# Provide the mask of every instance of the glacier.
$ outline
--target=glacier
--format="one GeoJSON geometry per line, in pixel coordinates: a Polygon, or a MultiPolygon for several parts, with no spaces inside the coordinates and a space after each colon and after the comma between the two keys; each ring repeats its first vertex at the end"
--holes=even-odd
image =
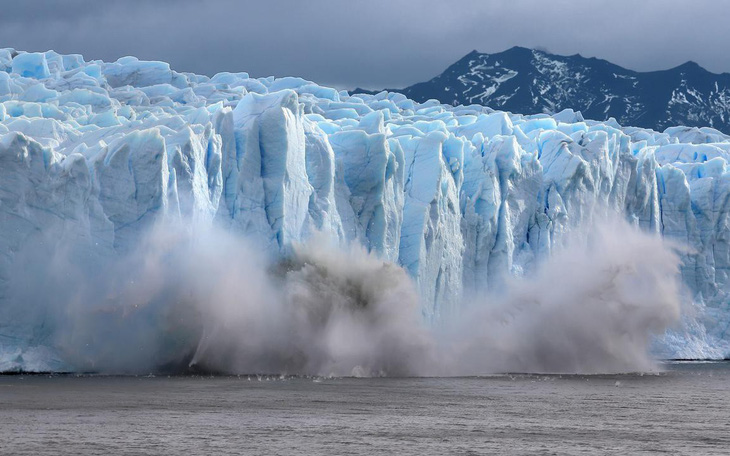
{"type": "MultiPolygon", "coordinates": [[[[125,57],[115,62],[85,61],[82,56],[0,49],[0,370],[50,370],[62,365],[49,343],[43,312],[8,306],[12,286],[21,278],[36,287],[23,252],[69,248],[75,261],[131,250],[146,230],[161,219],[222,227],[228,232],[254,240],[265,255],[285,255],[293,246],[323,232],[343,245],[358,244],[382,259],[401,265],[418,286],[422,319],[433,325],[459,312],[465,293],[495,290],[511,277],[528,275],[574,228],[618,212],[632,225],[683,244],[681,276],[689,300],[698,306],[697,329],[707,341],[705,351],[675,350],[668,356],[723,357],[730,356],[730,137],[710,128],[673,127],[661,132],[588,120],[575,111],[526,116],[475,105],[452,107],[432,100],[419,104],[398,93],[355,94],[292,77],[251,78],[247,73],[219,73],[212,77],[174,71],[168,64],[125,57]]],[[[673,347],[692,344],[675,333],[673,347]]]]}

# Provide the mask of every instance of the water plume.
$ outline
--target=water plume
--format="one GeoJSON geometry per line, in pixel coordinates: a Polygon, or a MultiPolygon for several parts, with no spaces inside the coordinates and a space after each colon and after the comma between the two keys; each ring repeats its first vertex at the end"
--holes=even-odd
{"type": "MultiPolygon", "coordinates": [[[[264,279],[268,286],[266,317],[261,319],[261,308],[241,306],[238,291],[227,290],[220,294],[212,289],[215,304],[206,313],[206,330],[192,363],[219,370],[239,372],[277,372],[297,374],[348,376],[413,375],[423,370],[430,343],[426,329],[420,323],[418,311],[418,297],[410,280],[402,268],[378,259],[358,247],[341,249],[321,238],[304,245],[296,245],[289,256],[273,265],[264,279]],[[257,327],[255,335],[240,328],[257,327]]],[[[209,296],[207,289],[201,296],[209,296]]]]}
{"type": "Polygon", "coordinates": [[[8,307],[17,318],[43,319],[45,335],[35,341],[55,348],[60,359],[73,370],[114,373],[181,372],[201,371],[234,374],[268,373],[345,376],[472,375],[505,372],[601,373],[652,370],[649,342],[680,318],[679,258],[673,246],[622,221],[583,227],[524,277],[509,279],[500,290],[469,294],[457,319],[431,328],[423,324],[415,284],[401,267],[384,261],[356,246],[342,247],[321,236],[292,248],[285,258],[271,259],[260,254],[247,240],[220,229],[158,224],[145,233],[135,248],[125,254],[86,256],[57,249],[24,256],[33,271],[27,276],[44,277],[45,287],[24,287],[21,279],[11,282],[26,291],[15,293],[8,307]]]}
{"type": "Polygon", "coordinates": [[[37,254],[28,256],[49,285],[41,288],[25,287],[13,306],[19,309],[27,303],[39,312],[52,324],[44,326],[51,333],[41,342],[55,346],[71,370],[110,373],[180,372],[200,371],[226,373],[274,373],[346,376],[413,375],[422,371],[430,341],[426,328],[421,325],[416,290],[402,267],[382,261],[359,247],[340,248],[322,238],[294,247],[288,257],[274,261],[257,252],[247,240],[213,228],[190,228],[162,223],[145,233],[134,250],[115,256],[104,256],[74,264],[66,249],[52,252],[50,261],[41,261],[37,254]]]}
{"type": "Polygon", "coordinates": [[[650,341],[679,319],[682,294],[679,279],[680,260],[675,247],[657,236],[642,232],[621,220],[586,226],[572,233],[569,239],[530,274],[508,281],[504,289],[481,299],[477,297],[452,331],[454,341],[452,358],[457,359],[457,369],[463,373],[510,372],[596,373],[642,371],[652,369],[654,364],[649,352],[650,341]]]}

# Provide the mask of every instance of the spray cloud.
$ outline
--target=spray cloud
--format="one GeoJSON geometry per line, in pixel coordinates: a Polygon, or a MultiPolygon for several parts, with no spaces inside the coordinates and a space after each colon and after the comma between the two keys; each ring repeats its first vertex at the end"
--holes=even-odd
{"type": "Polygon", "coordinates": [[[45,286],[29,287],[19,274],[12,282],[8,310],[22,322],[43,320],[44,333],[34,340],[54,346],[65,363],[75,370],[114,373],[142,373],[154,371],[185,371],[191,368],[224,373],[274,373],[347,376],[352,375],[469,375],[502,372],[622,372],[652,369],[648,346],[652,334],[659,334],[680,317],[679,258],[671,246],[622,222],[586,227],[526,276],[509,280],[503,288],[487,295],[472,293],[459,317],[436,328],[425,327],[419,313],[419,300],[411,279],[401,267],[381,260],[357,247],[341,248],[321,237],[293,247],[290,256],[273,262],[261,255],[245,240],[214,228],[185,228],[162,223],[149,230],[131,252],[71,262],[80,255],[57,249],[43,252],[43,262],[36,252],[18,256],[34,269],[30,275],[44,277],[45,286]]]}

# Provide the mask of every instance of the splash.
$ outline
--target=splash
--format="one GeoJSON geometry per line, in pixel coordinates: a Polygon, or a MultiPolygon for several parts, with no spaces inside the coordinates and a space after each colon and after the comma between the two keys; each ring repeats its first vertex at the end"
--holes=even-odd
{"type": "MultiPolygon", "coordinates": [[[[206,315],[205,334],[191,363],[226,372],[274,372],[336,376],[412,375],[424,370],[431,342],[426,329],[420,324],[417,294],[405,271],[396,265],[382,261],[358,248],[340,249],[321,238],[305,245],[297,245],[289,257],[271,267],[267,277],[257,277],[267,284],[267,309],[255,305],[241,306],[238,298],[243,290],[225,290],[222,295],[215,294],[214,305],[206,315]]],[[[200,296],[209,296],[207,289],[200,296]]]]}
{"type": "Polygon", "coordinates": [[[32,273],[24,275],[44,278],[44,286],[35,286],[18,276],[12,283],[18,286],[9,307],[18,327],[41,328],[46,334],[32,337],[36,344],[56,347],[63,364],[72,370],[111,373],[184,372],[197,371],[228,373],[274,373],[343,376],[412,375],[423,370],[430,341],[427,329],[421,326],[418,297],[412,282],[401,267],[382,261],[358,247],[339,248],[322,238],[294,247],[288,258],[274,262],[260,254],[248,241],[218,229],[159,224],[145,234],[135,249],[119,256],[100,255],[78,261],[79,251],[36,249],[23,255],[32,273]]]}
{"type": "Polygon", "coordinates": [[[676,322],[680,315],[679,257],[672,245],[621,222],[586,227],[526,276],[509,280],[497,293],[471,295],[456,320],[431,328],[422,323],[419,299],[413,282],[404,270],[356,247],[341,248],[322,237],[292,248],[290,256],[274,261],[261,255],[246,240],[212,228],[201,229],[161,224],[150,230],[133,251],[111,257],[103,255],[77,262],[78,252],[54,252],[44,261],[28,261],[35,268],[33,275],[45,277],[45,286],[24,288],[25,292],[16,294],[10,308],[32,310],[22,318],[44,319],[46,334],[39,342],[56,348],[61,360],[74,370],[115,373],[180,372],[199,370],[233,374],[270,373],[345,376],[468,375],[504,372],[606,373],[650,370],[654,367],[649,348],[651,338],[676,322]]]}
{"type": "Polygon", "coordinates": [[[458,359],[458,370],[463,373],[506,372],[580,373],[627,372],[651,370],[655,365],[648,351],[653,335],[658,335],[679,319],[682,294],[679,279],[680,260],[675,248],[658,237],[642,232],[622,220],[588,226],[572,233],[568,241],[528,276],[508,281],[504,290],[476,303],[456,325],[457,330],[455,338],[453,358],[458,359]]]}

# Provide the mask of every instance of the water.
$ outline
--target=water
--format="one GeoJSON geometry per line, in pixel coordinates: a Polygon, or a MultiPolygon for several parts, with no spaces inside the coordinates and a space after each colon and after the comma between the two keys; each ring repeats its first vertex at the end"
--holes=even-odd
{"type": "Polygon", "coordinates": [[[730,453],[730,363],[677,363],[665,365],[661,374],[597,376],[506,375],[480,378],[328,379],[262,377],[146,377],[0,376],[0,453],[9,455],[66,454],[413,454],[637,454],[662,452],[692,455],[730,453]]]}

